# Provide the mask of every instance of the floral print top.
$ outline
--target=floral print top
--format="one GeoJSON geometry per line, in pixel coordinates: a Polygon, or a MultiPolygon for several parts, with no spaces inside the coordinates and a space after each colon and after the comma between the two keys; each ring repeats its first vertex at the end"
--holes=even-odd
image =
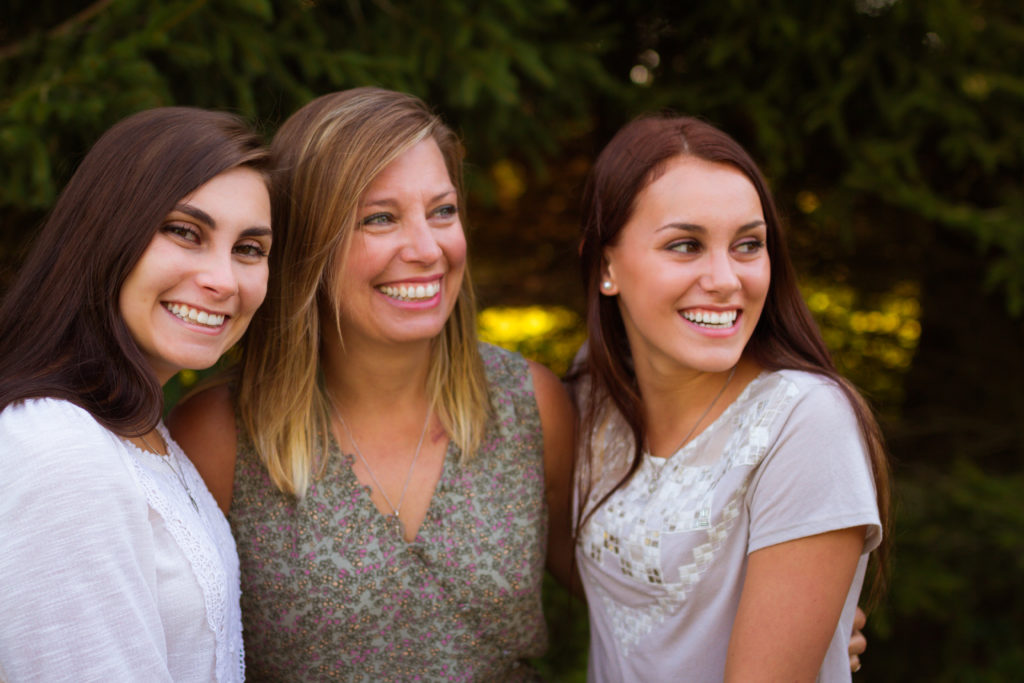
{"type": "Polygon", "coordinates": [[[241,562],[243,623],[249,681],[440,681],[529,680],[534,676],[525,659],[543,654],[547,640],[540,600],[546,533],[541,425],[528,367],[522,356],[481,343],[493,412],[477,455],[467,463],[459,463],[460,449],[450,443],[439,482],[416,540],[409,543],[376,507],[351,470],[354,455],[342,454],[332,437],[326,471],[300,502],[275,489],[248,439],[240,437],[230,518],[241,562]]]}

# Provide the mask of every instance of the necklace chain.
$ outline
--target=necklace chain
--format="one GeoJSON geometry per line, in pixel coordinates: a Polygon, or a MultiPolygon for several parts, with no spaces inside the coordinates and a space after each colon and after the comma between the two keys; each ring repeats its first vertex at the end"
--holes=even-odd
{"type": "MultiPolygon", "coordinates": [[[[681,449],[690,439],[701,423],[711,411],[723,394],[730,383],[736,371],[737,366],[735,364],[731,369],[725,383],[701,415],[687,434],[669,454],[670,457],[681,449]]],[[[648,443],[647,452],[652,453],[648,443]]]]}
{"type": "Polygon", "coordinates": [[[378,480],[368,462],[362,453],[349,427],[337,407],[336,403],[332,398],[331,405],[335,414],[343,427],[359,458],[383,497],[392,511],[391,516],[401,524],[400,513],[411,479],[412,473],[419,456],[430,419],[431,413],[429,406],[413,459],[409,467],[397,505],[393,503],[378,480]]]}
{"type": "Polygon", "coordinates": [[[157,434],[160,438],[163,448],[163,453],[159,450],[153,447],[143,434],[139,436],[148,449],[157,455],[172,471],[184,489],[193,507],[198,514],[199,510],[198,505],[182,473],[179,468],[175,467],[171,460],[173,456],[170,451],[162,435],[158,431],[157,434]]]}

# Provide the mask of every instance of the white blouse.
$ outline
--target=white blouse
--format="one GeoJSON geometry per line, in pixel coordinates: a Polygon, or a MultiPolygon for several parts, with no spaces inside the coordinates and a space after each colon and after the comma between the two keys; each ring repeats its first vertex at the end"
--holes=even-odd
{"type": "Polygon", "coordinates": [[[237,554],[228,523],[193,466],[162,425],[158,427],[169,447],[168,457],[141,450],[99,425],[88,412],[64,400],[36,399],[9,406],[0,413],[0,679],[16,681],[244,681],[237,554]]]}

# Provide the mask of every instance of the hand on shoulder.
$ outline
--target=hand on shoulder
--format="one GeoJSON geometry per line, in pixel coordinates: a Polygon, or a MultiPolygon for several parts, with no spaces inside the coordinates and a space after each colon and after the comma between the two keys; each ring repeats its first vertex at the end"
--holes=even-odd
{"type": "Polygon", "coordinates": [[[231,501],[237,446],[237,429],[230,387],[224,383],[201,391],[181,401],[170,413],[167,424],[173,438],[182,448],[199,472],[223,512],[227,514],[231,501]]]}

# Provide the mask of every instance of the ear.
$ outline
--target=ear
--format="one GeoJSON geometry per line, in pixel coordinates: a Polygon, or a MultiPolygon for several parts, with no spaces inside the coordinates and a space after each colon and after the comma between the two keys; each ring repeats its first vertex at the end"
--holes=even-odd
{"type": "Polygon", "coordinates": [[[619,292],[614,273],[614,266],[610,260],[606,251],[602,259],[601,272],[601,279],[599,283],[599,290],[601,294],[608,296],[616,296],[619,292]]]}

